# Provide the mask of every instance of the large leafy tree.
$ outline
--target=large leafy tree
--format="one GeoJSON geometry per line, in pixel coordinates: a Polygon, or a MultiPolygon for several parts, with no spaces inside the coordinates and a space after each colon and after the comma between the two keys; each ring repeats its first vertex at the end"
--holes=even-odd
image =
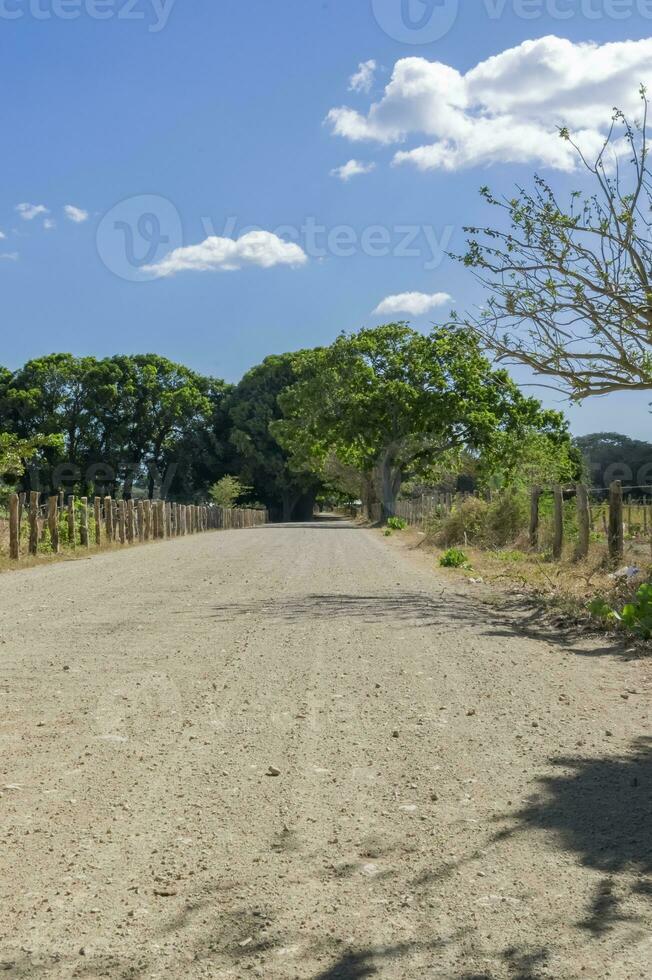
{"type": "MultiPolygon", "coordinates": [[[[619,433],[601,432],[575,438],[575,444],[584,457],[588,477],[597,486],[607,486],[613,479],[621,479],[625,484],[645,488],[649,491],[652,487],[652,444],[646,441],[633,439],[619,433]]],[[[634,493],[642,493],[640,489],[634,493]]]]}
{"type": "Polygon", "coordinates": [[[312,513],[320,481],[311,470],[295,470],[291,468],[288,451],[279,444],[272,431],[274,423],[283,418],[279,400],[283,393],[298,380],[294,365],[298,355],[272,355],[246,374],[233,391],[227,402],[228,413],[231,426],[230,443],[234,454],[233,465],[245,483],[252,487],[254,496],[287,520],[309,517],[312,513]]]}
{"type": "Polygon", "coordinates": [[[567,440],[565,423],[560,413],[544,411],[536,399],[525,397],[504,370],[493,370],[474,337],[464,330],[439,328],[426,337],[403,323],[395,323],[349,335],[342,334],[331,347],[301,353],[294,362],[298,381],[279,397],[285,418],[271,426],[274,434],[293,454],[296,465],[314,469],[323,466],[333,452],[346,465],[355,467],[360,475],[362,496],[368,506],[378,500],[383,516],[392,514],[402,480],[460,452],[482,454],[484,461],[504,462],[513,445],[512,436],[539,432],[553,440],[567,440]]]}
{"type": "Polygon", "coordinates": [[[96,421],[90,404],[92,397],[91,373],[97,363],[94,358],[78,358],[66,353],[49,355],[29,361],[16,372],[4,377],[0,397],[0,415],[2,428],[23,440],[29,441],[40,435],[59,437],[44,454],[42,461],[50,472],[59,464],[68,463],[73,480],[78,479],[89,460],[96,438],[96,421]]]}
{"type": "Polygon", "coordinates": [[[147,354],[113,359],[121,366],[120,410],[125,431],[125,454],[134,472],[146,471],[149,492],[152,496],[156,487],[169,486],[174,478],[182,456],[184,446],[198,428],[209,425],[214,406],[211,397],[221,387],[221,383],[202,376],[182,365],[177,364],[159,355],[147,354]]]}
{"type": "Polygon", "coordinates": [[[497,225],[465,228],[470,237],[466,254],[459,257],[488,289],[489,298],[477,315],[468,316],[467,323],[502,361],[525,365],[546,383],[562,390],[576,400],[621,390],[652,390],[652,187],[646,135],[648,101],[642,88],[642,121],[632,124],[617,110],[606,140],[596,160],[588,160],[565,128],[559,136],[574,145],[579,166],[592,182],[589,194],[574,190],[567,204],[561,203],[557,191],[544,179],[536,176],[533,190],[519,188],[513,198],[496,198],[486,186],[481,193],[501,218],[497,225]]]}
{"type": "MultiPolygon", "coordinates": [[[[69,487],[122,487],[125,494],[130,495],[134,480],[146,480],[150,494],[159,486],[168,491],[174,482],[186,492],[201,461],[199,442],[206,442],[206,432],[215,437],[217,409],[227,388],[222,382],[203,376],[156,354],[112,357],[100,360],[91,357],[77,358],[70,354],[54,354],[30,361],[13,374],[5,372],[0,376],[0,427],[24,440],[32,439],[36,434],[61,435],[62,441],[46,452],[52,488],[63,482],[69,487]]],[[[209,473],[204,484],[208,486],[215,474],[209,473]]]]}

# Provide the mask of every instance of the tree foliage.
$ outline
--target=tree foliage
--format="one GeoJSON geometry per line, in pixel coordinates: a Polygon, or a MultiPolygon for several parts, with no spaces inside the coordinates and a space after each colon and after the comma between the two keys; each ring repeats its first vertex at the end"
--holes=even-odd
{"type": "Polygon", "coordinates": [[[579,437],[574,440],[576,446],[584,458],[587,477],[596,486],[607,486],[612,480],[621,479],[626,485],[652,488],[652,444],[646,441],[632,439],[622,434],[610,432],[602,432],[579,437]]]}
{"type": "Polygon", "coordinates": [[[467,451],[482,456],[489,466],[504,462],[506,451],[512,447],[507,439],[536,431],[560,443],[567,439],[565,424],[560,413],[544,411],[537,400],[525,397],[504,370],[493,370],[481,352],[477,340],[464,330],[437,328],[427,337],[400,322],[341,336],[330,347],[301,353],[294,362],[299,380],[278,399],[286,418],[272,425],[272,432],[292,453],[296,465],[308,469],[322,468],[331,454],[360,473],[363,497],[380,501],[384,514],[391,514],[403,478],[467,451]]]}
{"type": "Polygon", "coordinates": [[[61,445],[61,438],[57,436],[45,436],[39,434],[29,439],[21,439],[11,433],[0,433],[0,479],[18,479],[24,472],[26,465],[46,447],[57,447],[61,445]]]}
{"type": "Polygon", "coordinates": [[[566,128],[559,135],[574,146],[579,164],[594,186],[588,195],[574,190],[567,205],[562,205],[553,187],[541,177],[535,177],[533,190],[519,188],[512,199],[496,198],[486,186],[480,193],[502,216],[504,227],[470,227],[467,253],[459,257],[488,289],[490,296],[480,312],[466,321],[502,361],[523,364],[577,400],[614,391],[652,388],[652,242],[651,238],[652,182],[648,165],[646,132],[648,104],[645,89],[641,89],[642,121],[632,124],[616,109],[609,134],[595,162],[587,159],[566,128]]]}
{"type": "Polygon", "coordinates": [[[262,363],[246,373],[227,399],[226,407],[230,426],[229,442],[233,454],[232,464],[246,482],[250,484],[257,499],[263,500],[285,520],[311,516],[316,494],[320,487],[319,477],[312,472],[298,471],[290,467],[288,453],[279,443],[272,433],[272,425],[283,417],[278,397],[297,380],[294,365],[297,355],[284,354],[267,357],[262,363]]]}
{"type": "Polygon", "coordinates": [[[209,494],[214,503],[224,508],[232,508],[251,492],[251,487],[244,484],[238,477],[227,474],[214,484],[209,490],[209,494]]]}
{"type": "Polygon", "coordinates": [[[47,479],[54,490],[62,484],[87,488],[93,485],[111,490],[120,485],[128,496],[134,480],[144,480],[151,494],[167,473],[169,482],[183,480],[184,470],[193,469],[194,454],[185,451],[197,433],[210,426],[215,409],[227,390],[224,383],[202,376],[159,355],[117,356],[100,360],[90,357],[79,358],[65,354],[54,354],[31,360],[14,373],[4,371],[0,377],[0,410],[1,428],[21,439],[30,440],[38,434],[61,436],[45,455],[47,479]]]}

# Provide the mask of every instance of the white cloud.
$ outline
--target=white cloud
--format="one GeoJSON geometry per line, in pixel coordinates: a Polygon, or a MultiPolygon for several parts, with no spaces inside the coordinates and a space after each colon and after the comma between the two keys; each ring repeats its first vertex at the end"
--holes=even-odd
{"type": "Polygon", "coordinates": [[[377,66],[376,61],[372,59],[359,64],[358,70],[349,80],[349,90],[351,91],[368,93],[372,87],[377,66]]]}
{"type": "Polygon", "coordinates": [[[6,239],[7,236],[6,235],[4,232],[0,231],[0,240],[6,239]]]}
{"type": "Polygon", "coordinates": [[[377,314],[388,314],[407,313],[414,316],[424,315],[433,309],[447,304],[452,301],[452,297],[444,292],[429,294],[417,292],[406,292],[406,293],[391,295],[385,298],[372,313],[377,314]]]}
{"type": "Polygon", "coordinates": [[[330,175],[336,177],[345,182],[358,175],[368,174],[375,169],[376,164],[372,162],[367,164],[352,158],[345,164],[330,171],[330,175]]]}
{"type": "Polygon", "coordinates": [[[63,209],[66,216],[69,220],[75,223],[83,223],[88,219],[89,215],[88,211],[77,207],[73,205],[67,204],[63,209]]]}
{"type": "Polygon", "coordinates": [[[11,252],[9,253],[0,253],[0,260],[18,261],[19,256],[19,252],[11,252]]]}
{"type": "Polygon", "coordinates": [[[333,108],[327,118],[334,133],[352,141],[372,141],[387,145],[422,139],[420,144],[395,153],[394,164],[410,163],[423,170],[438,169],[446,170],[502,162],[538,164],[570,172],[577,166],[574,149],[558,137],[558,126],[568,125],[584,150],[591,156],[600,149],[615,105],[634,117],[640,116],[639,84],[652,82],[652,38],[603,44],[574,42],[552,35],[520,44],[482,62],[463,75],[451,66],[413,56],[398,61],[382,97],[364,115],[348,107],[333,108]]]}
{"type": "Polygon", "coordinates": [[[26,221],[30,221],[42,214],[45,215],[49,213],[49,209],[43,205],[36,205],[28,203],[21,203],[16,206],[15,211],[26,221]]]}
{"type": "Polygon", "coordinates": [[[199,244],[175,249],[167,255],[158,263],[144,268],[146,272],[154,273],[159,277],[165,277],[186,270],[205,271],[221,270],[226,271],[233,271],[247,265],[268,268],[278,265],[299,266],[307,261],[307,255],[299,245],[284,241],[275,234],[261,230],[246,233],[238,239],[234,239],[212,236],[199,244]]]}
{"type": "Polygon", "coordinates": [[[46,218],[43,223],[43,228],[46,230],[53,230],[56,226],[56,222],[50,218],[46,218]]]}

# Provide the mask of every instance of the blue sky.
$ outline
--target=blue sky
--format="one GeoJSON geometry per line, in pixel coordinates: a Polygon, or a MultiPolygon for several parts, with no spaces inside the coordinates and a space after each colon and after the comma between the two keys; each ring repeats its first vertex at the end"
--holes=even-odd
{"type": "MultiPolygon", "coordinates": [[[[527,132],[530,118],[552,127],[567,109],[582,128],[599,130],[596,110],[634,96],[651,51],[640,46],[605,49],[604,44],[652,36],[652,2],[638,0],[459,0],[408,0],[301,0],[0,0],[0,60],[3,149],[0,194],[0,297],[4,363],[13,369],[30,357],[56,350],[101,354],[152,350],[231,381],[269,353],[329,342],[341,331],[403,317],[423,329],[448,313],[449,303],[417,316],[373,313],[386,297],[413,292],[450,295],[460,311],[483,298],[469,273],[442,255],[464,247],[463,226],[488,218],[477,189],[485,183],[505,192],[538,169],[564,189],[582,185],[558,157],[557,144],[527,132]],[[516,96],[524,93],[516,112],[523,126],[502,131],[495,116],[484,136],[477,120],[516,96]],[[460,125],[454,145],[394,162],[397,154],[445,142],[446,127],[460,125]],[[427,108],[410,94],[413,72],[432,85],[427,108]],[[353,160],[369,171],[343,180],[331,172],[353,160]],[[548,41],[530,51],[522,43],[551,35],[572,42],[567,49],[548,41]],[[385,89],[405,58],[422,59],[397,77],[389,96],[385,89]],[[220,240],[215,247],[187,252],[211,236],[220,240]],[[424,111],[432,124],[426,138],[417,116],[424,111]]],[[[570,411],[574,432],[618,429],[643,438],[650,434],[647,396],[616,395],[570,411]]]]}

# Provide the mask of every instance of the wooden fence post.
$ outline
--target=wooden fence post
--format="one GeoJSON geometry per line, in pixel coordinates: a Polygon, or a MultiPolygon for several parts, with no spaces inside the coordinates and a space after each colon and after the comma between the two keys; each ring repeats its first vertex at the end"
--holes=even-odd
{"type": "Polygon", "coordinates": [[[104,512],[106,531],[107,540],[110,544],[113,539],[113,502],[111,496],[106,496],[104,499],[104,512]]]}
{"type": "Polygon", "coordinates": [[[10,543],[10,558],[13,560],[18,560],[20,556],[20,522],[19,518],[20,504],[19,494],[11,493],[9,500],[9,521],[10,543]]]}
{"type": "Polygon", "coordinates": [[[622,560],[624,553],[623,501],[622,485],[621,481],[614,481],[609,487],[609,527],[608,534],[609,556],[614,561],[622,560]]]}
{"type": "Polygon", "coordinates": [[[145,506],[143,500],[139,499],[137,502],[137,509],[138,539],[140,543],[144,543],[145,539],[145,506]]]}
{"type": "Polygon", "coordinates": [[[533,487],[531,491],[530,513],[529,534],[529,543],[531,548],[535,550],[538,546],[539,534],[539,504],[542,490],[538,487],[533,487]]]}
{"type": "Polygon", "coordinates": [[[80,540],[82,547],[89,548],[89,532],[88,509],[88,497],[81,497],[81,512],[80,535],[80,540]]]}
{"type": "Polygon", "coordinates": [[[94,519],[95,529],[94,527],[95,544],[98,548],[101,546],[102,537],[101,514],[101,498],[98,496],[94,496],[94,519]]]}
{"type": "Polygon", "coordinates": [[[564,528],[563,519],[563,491],[561,486],[557,485],[554,488],[554,518],[553,541],[553,558],[558,560],[562,557],[563,547],[564,528]]]}
{"type": "Polygon", "coordinates": [[[591,521],[588,492],[587,487],[583,484],[577,484],[576,489],[576,501],[578,528],[579,535],[575,558],[579,560],[586,558],[589,554],[591,521]]]}
{"type": "Polygon", "coordinates": [[[123,546],[126,542],[126,507],[124,499],[121,499],[118,503],[118,520],[119,540],[123,546]]]}
{"type": "Polygon", "coordinates": [[[70,548],[75,549],[76,547],[76,532],[75,509],[75,498],[73,494],[68,497],[67,513],[68,535],[68,543],[70,548]]]}
{"type": "Polygon", "coordinates": [[[151,502],[149,499],[143,501],[144,515],[144,537],[146,542],[151,541],[152,525],[151,502]]]}
{"type": "Polygon", "coordinates": [[[52,551],[57,555],[60,549],[59,542],[58,509],[59,495],[52,495],[48,501],[48,525],[50,536],[50,540],[52,551]]]}
{"type": "Polygon", "coordinates": [[[114,498],[112,501],[113,523],[113,535],[114,541],[118,541],[119,521],[119,510],[117,501],[114,498]]]}
{"type": "Polygon", "coordinates": [[[134,538],[134,506],[133,499],[131,498],[126,501],[126,538],[129,544],[133,544],[134,538]]]}
{"type": "Polygon", "coordinates": [[[35,491],[31,491],[29,505],[29,554],[36,555],[38,551],[38,542],[39,532],[38,521],[39,499],[39,493],[35,491]]]}

